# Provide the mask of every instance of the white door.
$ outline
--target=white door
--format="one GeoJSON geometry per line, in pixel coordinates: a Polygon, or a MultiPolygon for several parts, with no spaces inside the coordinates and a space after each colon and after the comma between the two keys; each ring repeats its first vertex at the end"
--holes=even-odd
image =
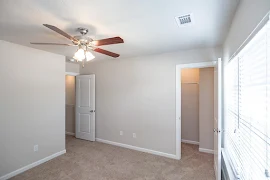
{"type": "Polygon", "coordinates": [[[220,58],[219,58],[215,66],[214,75],[214,131],[213,129],[214,135],[214,166],[216,178],[216,180],[221,180],[221,127],[222,107],[222,90],[222,63],[220,58]]]}
{"type": "Polygon", "coordinates": [[[95,141],[95,75],[79,75],[81,76],[76,76],[76,138],[78,138],[91,141],[95,141]]]}

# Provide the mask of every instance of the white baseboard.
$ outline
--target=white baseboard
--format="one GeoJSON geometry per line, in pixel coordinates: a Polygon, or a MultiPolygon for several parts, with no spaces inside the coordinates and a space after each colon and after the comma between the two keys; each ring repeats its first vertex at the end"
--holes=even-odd
{"type": "Polygon", "coordinates": [[[69,132],[65,132],[66,136],[67,135],[75,136],[75,133],[69,132]]]}
{"type": "Polygon", "coordinates": [[[174,154],[170,154],[157,151],[152,150],[139,147],[125,144],[120,143],[106,140],[101,139],[97,138],[96,137],[96,141],[99,142],[100,142],[112,145],[121,147],[130,149],[143,152],[152,154],[161,156],[173,159],[177,159],[177,156],[174,154]]]}
{"type": "Polygon", "coordinates": [[[199,151],[202,152],[212,154],[214,154],[214,150],[202,148],[199,148],[199,151]]]}
{"type": "Polygon", "coordinates": [[[199,142],[195,141],[188,140],[182,139],[181,142],[189,144],[199,145],[199,142]]]}
{"type": "Polygon", "coordinates": [[[59,156],[66,153],[66,150],[64,150],[59,152],[58,152],[47,157],[37,161],[33,163],[16,170],[1,177],[0,176],[0,180],[6,180],[19,174],[24,172],[41,164],[46,162],[59,156]]]}

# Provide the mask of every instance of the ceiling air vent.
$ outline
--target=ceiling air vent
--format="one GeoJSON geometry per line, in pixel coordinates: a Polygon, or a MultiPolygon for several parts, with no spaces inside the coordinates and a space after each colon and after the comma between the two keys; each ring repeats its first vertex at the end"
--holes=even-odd
{"type": "Polygon", "coordinates": [[[193,18],[192,14],[187,14],[189,15],[186,15],[175,17],[176,20],[178,25],[181,27],[182,26],[191,25],[193,22],[193,18]]]}

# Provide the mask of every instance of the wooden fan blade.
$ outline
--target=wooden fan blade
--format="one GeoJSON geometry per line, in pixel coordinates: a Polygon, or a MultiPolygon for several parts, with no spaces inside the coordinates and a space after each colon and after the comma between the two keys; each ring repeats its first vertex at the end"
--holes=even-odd
{"type": "Polygon", "coordinates": [[[30,44],[39,45],[57,45],[70,46],[78,46],[73,44],[68,44],[54,43],[40,43],[30,42],[30,44]]]}
{"type": "Polygon", "coordinates": [[[97,40],[92,41],[93,44],[97,46],[108,45],[113,44],[124,43],[123,39],[119,37],[112,37],[114,38],[109,38],[105,39],[97,40]]]}
{"type": "Polygon", "coordinates": [[[115,58],[120,56],[120,55],[106,50],[98,48],[94,49],[95,52],[97,52],[110,56],[115,58]]]}
{"type": "Polygon", "coordinates": [[[47,24],[43,24],[44,26],[56,32],[69,39],[75,42],[77,42],[79,41],[65,32],[54,26],[47,24]]]}

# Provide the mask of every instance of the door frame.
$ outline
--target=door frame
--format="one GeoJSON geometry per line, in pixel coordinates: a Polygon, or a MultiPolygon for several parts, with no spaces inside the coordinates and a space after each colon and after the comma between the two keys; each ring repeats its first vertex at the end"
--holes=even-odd
{"type": "Polygon", "coordinates": [[[176,159],[180,160],[181,158],[181,118],[181,71],[182,69],[193,68],[199,68],[214,67],[217,61],[207,61],[209,62],[194,63],[184,64],[180,64],[176,65],[176,159]]]}
{"type": "Polygon", "coordinates": [[[65,75],[75,76],[80,75],[79,73],[71,72],[65,72],[65,75]]]}

